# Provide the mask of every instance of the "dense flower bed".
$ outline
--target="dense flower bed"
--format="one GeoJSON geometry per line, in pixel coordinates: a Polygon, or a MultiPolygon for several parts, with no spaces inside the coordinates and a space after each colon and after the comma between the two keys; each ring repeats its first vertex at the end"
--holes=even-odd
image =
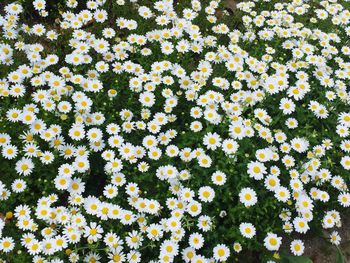
{"type": "Polygon", "coordinates": [[[343,213],[350,204],[349,182],[350,158],[350,95],[349,91],[350,67],[350,2],[331,0],[320,1],[296,0],[290,1],[260,0],[239,2],[230,1],[122,0],[58,0],[7,1],[0,13],[0,199],[0,258],[9,262],[192,262],[278,262],[286,254],[300,256],[304,253],[304,234],[323,231],[332,244],[339,245],[342,237],[336,230],[341,226],[343,213]]]}

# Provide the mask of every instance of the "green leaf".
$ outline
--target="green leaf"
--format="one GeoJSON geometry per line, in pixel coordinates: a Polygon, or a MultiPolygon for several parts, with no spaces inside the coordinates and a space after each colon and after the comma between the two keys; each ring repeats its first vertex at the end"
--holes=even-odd
{"type": "Polygon", "coordinates": [[[340,248],[337,246],[336,262],[337,263],[345,263],[345,260],[342,252],[340,248]]]}
{"type": "Polygon", "coordinates": [[[288,255],[284,255],[282,258],[281,262],[286,263],[313,263],[313,262],[309,257],[303,256],[296,256],[288,255]]]}

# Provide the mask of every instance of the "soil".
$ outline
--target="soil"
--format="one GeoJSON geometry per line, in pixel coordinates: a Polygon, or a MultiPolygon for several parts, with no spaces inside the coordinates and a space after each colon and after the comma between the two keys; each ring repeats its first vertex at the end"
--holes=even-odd
{"type": "MultiPolygon", "coordinates": [[[[320,237],[308,237],[305,241],[305,256],[309,257],[314,263],[336,263],[337,253],[337,248],[329,243],[329,241],[320,237]]],[[[350,223],[349,225],[350,217],[350,212],[342,216],[342,227],[338,228],[337,230],[341,238],[341,243],[339,246],[341,252],[342,252],[344,259],[344,263],[350,262],[350,223]]],[[[324,232],[324,236],[328,237],[329,233],[324,232]]]]}

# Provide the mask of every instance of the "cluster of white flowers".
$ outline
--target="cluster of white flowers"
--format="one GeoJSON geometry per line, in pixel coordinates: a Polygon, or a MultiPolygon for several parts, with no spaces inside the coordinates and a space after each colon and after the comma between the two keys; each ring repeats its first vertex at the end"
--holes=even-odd
{"type": "MultiPolygon", "coordinates": [[[[350,206],[350,194],[347,184],[350,167],[350,94],[347,88],[350,77],[350,48],[345,42],[350,36],[350,11],[335,0],[325,0],[316,4],[305,0],[281,1],[244,1],[236,5],[241,16],[239,31],[235,27],[217,14],[223,4],[218,0],[206,1],[192,0],[178,10],[179,4],[172,0],[148,1],[143,5],[137,1],[89,0],[78,10],[78,0],[65,0],[65,8],[55,26],[40,24],[27,25],[22,21],[24,8],[15,2],[4,7],[5,14],[0,17],[1,34],[0,51],[1,76],[0,91],[0,138],[1,162],[10,163],[11,173],[0,176],[0,201],[5,204],[16,199],[16,206],[8,206],[7,221],[0,219],[0,251],[11,254],[17,249],[29,254],[34,263],[45,262],[168,262],[181,261],[195,263],[223,262],[236,255],[250,242],[261,242],[269,252],[279,251],[285,235],[308,232],[311,221],[330,232],[330,242],[340,244],[340,235],[333,229],[341,226],[340,208],[350,206]],[[229,207],[237,207],[242,211],[258,210],[270,201],[277,208],[273,216],[280,227],[275,229],[260,224],[252,213],[248,219],[230,212],[229,207]],[[31,193],[34,184],[48,185],[49,192],[34,192],[35,203],[26,204],[21,201],[22,193],[31,193]],[[216,240],[210,237],[226,219],[236,239],[218,236],[216,240]],[[16,227],[20,237],[8,235],[7,228],[16,227]],[[97,194],[90,189],[100,184],[104,184],[97,194]],[[332,31],[317,26],[320,22],[328,24],[332,31]],[[111,11],[124,9],[123,15],[111,11]]],[[[50,15],[45,0],[36,0],[31,3],[42,20],[50,15]]],[[[292,254],[303,255],[304,245],[301,239],[295,239],[289,243],[292,254]]]]}

